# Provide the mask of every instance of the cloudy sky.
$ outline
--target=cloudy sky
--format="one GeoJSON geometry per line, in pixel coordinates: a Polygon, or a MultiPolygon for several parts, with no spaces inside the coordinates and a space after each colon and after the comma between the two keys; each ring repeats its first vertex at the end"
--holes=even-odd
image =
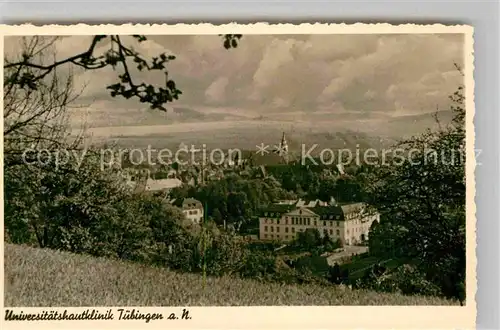
{"type": "MultiPolygon", "coordinates": [[[[454,91],[462,79],[454,67],[454,63],[463,64],[463,35],[345,35],[244,35],[237,50],[224,50],[220,36],[150,36],[147,41],[140,44],[127,37],[124,41],[146,56],[152,57],[164,52],[178,57],[168,65],[170,76],[183,92],[180,100],[167,106],[171,110],[166,113],[151,110],[134,99],[126,100],[111,98],[105,87],[115,82],[118,73],[108,69],[84,72],[74,69],[75,85],[79,88],[86,86],[78,102],[84,106],[72,112],[73,125],[78,125],[84,122],[103,134],[120,134],[120,130],[126,130],[127,134],[147,134],[164,125],[174,125],[180,130],[212,129],[224,125],[231,126],[244,125],[261,121],[269,122],[278,121],[314,126],[338,120],[383,122],[387,118],[400,118],[447,109],[448,95],[454,91]]],[[[84,50],[89,45],[90,37],[62,37],[56,44],[58,58],[70,56],[84,50]]],[[[150,83],[164,84],[164,76],[160,74],[143,74],[138,78],[150,83]]],[[[5,55],[10,56],[20,49],[17,39],[6,40],[5,55]]],[[[104,44],[96,51],[101,53],[110,48],[104,44]]]]}

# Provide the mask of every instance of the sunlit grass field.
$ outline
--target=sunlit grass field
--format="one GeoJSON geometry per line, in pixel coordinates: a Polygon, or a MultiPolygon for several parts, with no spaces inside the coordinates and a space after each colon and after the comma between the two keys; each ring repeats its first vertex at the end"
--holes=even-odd
{"type": "Polygon", "coordinates": [[[396,294],[385,294],[361,290],[350,290],[344,287],[308,285],[285,285],[277,283],[262,283],[258,281],[227,277],[217,278],[207,278],[205,284],[201,275],[178,273],[170,270],[111,260],[50,250],[39,249],[17,245],[5,244],[5,277],[5,306],[45,307],[66,306],[197,306],[314,305],[458,305],[458,302],[429,297],[407,296],[396,294]]]}

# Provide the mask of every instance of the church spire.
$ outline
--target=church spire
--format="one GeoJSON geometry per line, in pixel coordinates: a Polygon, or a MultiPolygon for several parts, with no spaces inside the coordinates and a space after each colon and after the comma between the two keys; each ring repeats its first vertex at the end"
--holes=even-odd
{"type": "Polygon", "coordinates": [[[288,163],[288,147],[287,142],[285,137],[285,133],[283,132],[281,141],[277,147],[277,148],[275,151],[278,155],[284,159],[285,163],[288,163]]]}
{"type": "Polygon", "coordinates": [[[282,139],[280,145],[280,151],[281,155],[287,154],[288,152],[288,148],[285,136],[285,132],[283,132],[282,139]]]}

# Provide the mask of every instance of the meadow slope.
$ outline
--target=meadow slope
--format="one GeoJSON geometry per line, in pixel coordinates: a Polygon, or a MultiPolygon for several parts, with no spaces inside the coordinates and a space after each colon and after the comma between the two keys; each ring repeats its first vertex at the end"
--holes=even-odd
{"type": "Polygon", "coordinates": [[[201,275],[179,273],[167,270],[130,263],[62,252],[8,244],[4,244],[5,286],[5,306],[15,307],[22,306],[30,307],[67,306],[215,306],[294,305],[455,305],[459,303],[438,298],[384,294],[370,291],[345,289],[334,286],[326,287],[311,285],[285,285],[277,283],[263,283],[256,281],[229,277],[217,278],[207,278],[205,287],[201,275]]]}

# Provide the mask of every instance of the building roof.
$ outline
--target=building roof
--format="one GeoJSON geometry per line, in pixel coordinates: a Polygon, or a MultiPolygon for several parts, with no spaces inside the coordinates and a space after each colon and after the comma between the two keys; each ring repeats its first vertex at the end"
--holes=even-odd
{"type": "Polygon", "coordinates": [[[178,179],[173,178],[167,179],[154,180],[149,178],[146,183],[145,191],[157,191],[175,188],[180,186],[182,185],[182,181],[178,179]]]}
{"type": "Polygon", "coordinates": [[[335,219],[338,220],[342,220],[343,218],[343,212],[340,206],[317,206],[311,209],[314,213],[315,213],[322,217],[327,216],[333,215],[334,216],[340,216],[340,219],[335,219]]]}
{"type": "MultiPolygon", "coordinates": [[[[306,210],[321,217],[321,219],[330,220],[344,220],[346,215],[354,213],[365,212],[367,205],[364,203],[354,203],[342,205],[329,205],[316,199],[316,201],[314,201],[298,203],[299,202],[292,203],[292,201],[281,201],[276,204],[272,204],[262,209],[261,212],[262,216],[266,216],[266,212],[267,213],[276,213],[278,215],[301,209],[306,210]]],[[[274,214],[267,216],[275,216],[274,214]]]]}
{"type": "Polygon", "coordinates": [[[261,213],[280,213],[278,214],[286,213],[295,209],[296,209],[295,205],[285,204],[272,204],[262,209],[261,213]]]}
{"type": "Polygon", "coordinates": [[[277,202],[272,205],[295,205],[297,201],[295,200],[278,200],[277,202]]]}
{"type": "Polygon", "coordinates": [[[288,213],[297,212],[297,210],[299,214],[306,215],[314,216],[318,215],[312,209],[303,207],[300,207],[293,210],[290,212],[288,213]]]}
{"type": "Polygon", "coordinates": [[[193,198],[185,198],[182,202],[182,208],[186,209],[193,208],[203,208],[203,206],[201,202],[193,198]]]}
{"type": "Polygon", "coordinates": [[[312,200],[304,200],[300,199],[296,202],[296,206],[298,207],[302,207],[313,208],[317,206],[325,206],[328,204],[318,199],[312,200]]]}
{"type": "Polygon", "coordinates": [[[352,203],[354,204],[349,204],[341,205],[342,211],[345,214],[357,213],[361,212],[365,209],[366,205],[363,203],[352,203]]]}

